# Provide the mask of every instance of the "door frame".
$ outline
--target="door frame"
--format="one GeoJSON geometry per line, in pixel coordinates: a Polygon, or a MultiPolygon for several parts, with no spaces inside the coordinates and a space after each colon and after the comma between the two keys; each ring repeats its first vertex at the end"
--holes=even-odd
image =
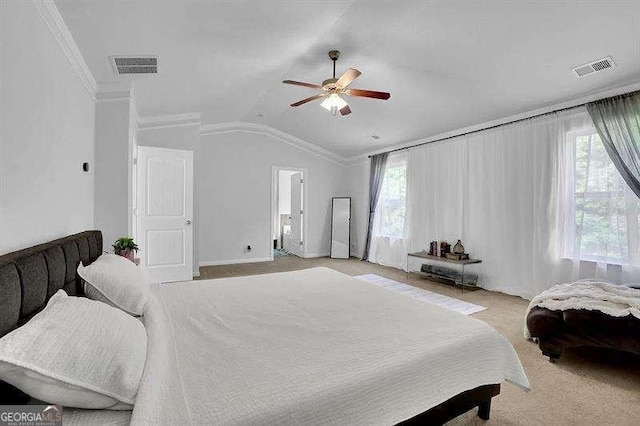
{"type": "Polygon", "coordinates": [[[270,252],[270,260],[274,261],[273,248],[273,239],[276,217],[279,212],[279,170],[288,171],[301,172],[303,177],[303,190],[302,194],[303,200],[303,225],[302,229],[303,235],[303,245],[302,250],[303,258],[307,258],[307,247],[309,223],[309,210],[308,206],[309,200],[309,172],[306,168],[283,166],[272,166],[271,181],[271,204],[270,227],[270,238],[269,242],[270,252]]]}

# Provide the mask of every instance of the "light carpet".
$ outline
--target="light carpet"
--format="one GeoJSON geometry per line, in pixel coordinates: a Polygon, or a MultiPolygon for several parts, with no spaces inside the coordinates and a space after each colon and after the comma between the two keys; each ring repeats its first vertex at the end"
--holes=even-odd
{"type": "Polygon", "coordinates": [[[465,315],[470,315],[487,309],[486,307],[463,301],[426,290],[402,283],[374,274],[358,275],[355,278],[380,286],[388,290],[397,292],[424,302],[434,304],[465,315]]]}

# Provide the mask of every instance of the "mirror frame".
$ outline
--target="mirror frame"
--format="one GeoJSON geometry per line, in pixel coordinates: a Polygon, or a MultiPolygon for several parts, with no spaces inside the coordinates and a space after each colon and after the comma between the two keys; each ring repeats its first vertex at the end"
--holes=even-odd
{"type": "Polygon", "coordinates": [[[348,241],[348,254],[346,260],[350,258],[351,244],[351,218],[352,214],[351,213],[352,201],[351,197],[332,197],[331,221],[330,226],[331,231],[330,242],[330,250],[329,257],[332,259],[345,259],[341,257],[333,257],[333,223],[335,204],[335,199],[349,199],[349,227],[348,236],[349,234],[348,241]]]}

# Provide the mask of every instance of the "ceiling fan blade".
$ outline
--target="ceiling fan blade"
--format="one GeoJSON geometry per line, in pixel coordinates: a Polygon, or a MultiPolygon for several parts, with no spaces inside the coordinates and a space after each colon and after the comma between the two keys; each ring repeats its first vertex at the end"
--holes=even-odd
{"type": "Polygon", "coordinates": [[[294,107],[296,107],[304,104],[311,101],[327,96],[327,94],[323,93],[322,93],[304,99],[294,103],[289,106],[294,107]]]}
{"type": "Polygon", "coordinates": [[[358,89],[348,89],[343,92],[350,96],[363,97],[373,98],[378,99],[386,100],[390,98],[390,93],[384,92],[375,91],[358,89]]]}
{"type": "Polygon", "coordinates": [[[337,80],[336,85],[342,88],[345,88],[350,84],[358,77],[362,74],[361,73],[358,69],[349,68],[348,70],[343,73],[341,77],[337,80]]]}
{"type": "Polygon", "coordinates": [[[297,85],[312,88],[318,89],[322,89],[322,86],[314,84],[309,83],[301,82],[290,80],[284,80],[283,83],[286,84],[297,85]]]}
{"type": "Polygon", "coordinates": [[[351,113],[350,107],[347,105],[340,109],[341,116],[342,115],[347,115],[351,113]]]}

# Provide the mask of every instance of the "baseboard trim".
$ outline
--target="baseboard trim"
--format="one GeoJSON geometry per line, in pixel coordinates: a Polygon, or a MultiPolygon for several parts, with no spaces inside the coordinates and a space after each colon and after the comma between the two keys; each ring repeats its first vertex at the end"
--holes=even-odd
{"type": "Polygon", "coordinates": [[[303,257],[308,258],[314,258],[325,257],[329,257],[330,255],[330,253],[326,252],[328,253],[323,253],[307,254],[303,257]]]}
{"type": "Polygon", "coordinates": [[[199,262],[199,267],[213,266],[226,265],[235,264],[250,263],[254,263],[272,261],[271,257],[266,257],[264,258],[253,258],[241,259],[229,260],[209,261],[205,261],[199,262]]]}

